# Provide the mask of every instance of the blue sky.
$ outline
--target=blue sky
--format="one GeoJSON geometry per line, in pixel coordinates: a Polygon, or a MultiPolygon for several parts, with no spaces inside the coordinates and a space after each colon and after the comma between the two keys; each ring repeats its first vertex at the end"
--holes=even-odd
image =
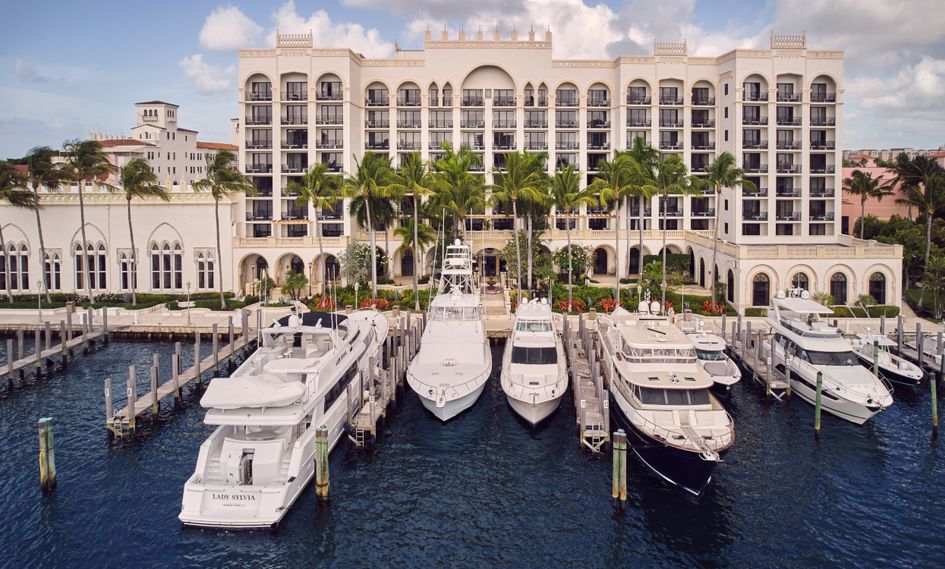
{"type": "Polygon", "coordinates": [[[844,147],[938,147],[945,144],[945,16],[940,0],[716,0],[632,0],[628,2],[584,0],[385,0],[181,2],[174,1],[3,2],[5,29],[0,42],[0,157],[16,157],[38,143],[59,147],[65,139],[86,136],[89,131],[127,132],[134,122],[133,102],[161,98],[181,105],[181,125],[201,131],[201,139],[229,141],[229,118],[235,116],[237,48],[270,45],[273,31],[315,31],[316,46],[349,47],[373,57],[390,54],[396,41],[403,48],[421,47],[423,29],[448,27],[521,29],[552,27],[556,57],[612,57],[617,54],[649,53],[654,38],[665,40],[688,39],[691,55],[718,55],[736,47],[766,47],[771,29],[781,33],[808,33],[810,48],[839,49],[846,52],[846,91],[844,147]]]}

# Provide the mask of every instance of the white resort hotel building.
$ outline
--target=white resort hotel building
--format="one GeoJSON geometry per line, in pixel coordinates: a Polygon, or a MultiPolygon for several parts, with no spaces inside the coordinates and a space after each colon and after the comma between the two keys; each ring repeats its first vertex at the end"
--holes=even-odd
{"type": "MultiPolygon", "coordinates": [[[[369,59],[348,49],[314,48],[312,35],[278,35],[275,48],[240,50],[238,112],[234,135],[241,167],[254,184],[257,195],[236,197],[221,213],[227,232],[221,252],[215,252],[211,197],[190,191],[186,181],[202,177],[199,172],[181,176],[170,203],[136,204],[136,238],[143,260],[157,254],[155,262],[141,263],[139,290],[182,290],[182,282],[209,289],[205,267],[220,254],[225,288],[246,292],[264,271],[279,282],[290,269],[320,282],[350,239],[367,241],[367,232],[348,216],[346,203],[318,214],[326,254],[319,256],[312,207],[299,207],[285,187],[318,161],[339,174],[353,172],[356,158],[367,152],[388,153],[396,167],[403,153],[419,151],[425,160],[436,159],[443,142],[468,146],[480,156],[487,183],[494,168],[502,170],[506,152],[526,150],[547,152],[549,175],[565,164],[575,164],[585,183],[593,179],[599,162],[641,137],[664,154],[679,153],[694,174],[701,174],[722,150],[734,154],[756,189],[725,188],[717,200],[713,189],[696,196],[670,196],[666,226],[668,251],[690,255],[692,277],[698,285],[709,286],[716,208],[720,219],[717,273],[734,307],[767,306],[775,291],[793,286],[830,293],[838,303],[851,303],[868,293],[881,303],[900,304],[902,247],[855,239],[840,233],[843,52],[808,50],[805,36],[771,36],[771,49],[738,49],[716,57],[689,57],[686,43],[656,43],[652,56],[623,56],[608,60],[554,60],[551,34],[443,33],[436,40],[428,30],[422,51],[398,50],[391,59],[369,59]],[[171,256],[169,280],[162,275],[165,253],[171,256]]],[[[603,283],[638,271],[638,202],[631,200],[630,211],[585,207],[572,223],[572,241],[593,250],[591,273],[603,283]],[[624,232],[629,214],[632,231],[629,247],[624,232]]],[[[118,292],[126,288],[121,263],[127,252],[127,227],[120,198],[101,192],[89,200],[89,224],[103,269],[99,288],[118,292]]],[[[76,290],[74,254],[79,226],[73,191],[43,197],[48,246],[58,252],[61,290],[76,290]]],[[[513,234],[512,216],[487,206],[485,215],[471,216],[469,236],[488,276],[502,270],[499,253],[513,234]]],[[[3,210],[8,247],[25,248],[30,273],[42,271],[32,213],[3,210]]],[[[432,250],[417,259],[397,252],[400,243],[391,230],[388,239],[379,231],[378,246],[389,255],[393,279],[429,272],[432,250]]],[[[645,205],[643,256],[661,250],[660,197],[645,205]]],[[[564,246],[566,218],[552,214],[542,240],[552,252],[564,246]]],[[[177,107],[156,104],[160,127],[171,128],[161,114],[177,107]]],[[[148,120],[140,103],[137,130],[148,120]]],[[[35,289],[37,278],[22,280],[35,289]]]]}

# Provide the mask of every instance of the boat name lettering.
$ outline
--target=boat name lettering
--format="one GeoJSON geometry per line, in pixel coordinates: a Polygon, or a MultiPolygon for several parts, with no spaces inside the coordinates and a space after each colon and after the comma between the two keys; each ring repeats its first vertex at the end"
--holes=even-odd
{"type": "Polygon", "coordinates": [[[257,496],[249,494],[237,494],[213,493],[211,497],[215,500],[230,501],[255,501],[257,496]]]}

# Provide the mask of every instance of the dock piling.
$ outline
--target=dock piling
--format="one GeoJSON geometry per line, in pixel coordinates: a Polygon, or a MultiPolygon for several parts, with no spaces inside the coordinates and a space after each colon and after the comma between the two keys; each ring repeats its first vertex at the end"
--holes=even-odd
{"type": "Polygon", "coordinates": [[[234,342],[235,338],[234,329],[233,317],[230,315],[227,322],[228,328],[228,345],[235,347],[234,342]]]}
{"type": "Polygon", "coordinates": [[[172,376],[174,388],[174,393],[175,403],[180,400],[181,396],[180,379],[180,372],[181,356],[182,346],[180,341],[175,342],[175,353],[172,359],[172,376]]]}
{"type": "Polygon", "coordinates": [[[114,416],[112,385],[112,380],[107,377],[104,381],[105,411],[106,423],[107,426],[111,423],[114,416]]]}
{"type": "Polygon", "coordinates": [[[316,455],[315,459],[316,483],[316,495],[319,501],[326,502],[329,500],[329,491],[330,487],[328,457],[328,433],[327,426],[323,425],[317,428],[315,436],[316,455]]]}
{"type": "Polygon", "coordinates": [[[937,399],[937,383],[935,377],[930,377],[931,406],[932,424],[932,440],[936,440],[938,433],[938,422],[937,399]]]}
{"type": "Polygon", "coordinates": [[[726,315],[723,313],[721,316],[721,334],[723,341],[727,340],[726,335],[726,315]]]}
{"type": "Polygon", "coordinates": [[[48,321],[44,321],[44,338],[45,342],[44,343],[46,351],[50,350],[52,346],[52,334],[51,323],[48,321]]]}
{"type": "Polygon", "coordinates": [[[625,433],[622,429],[618,429],[614,434],[613,445],[613,481],[612,496],[615,501],[615,506],[622,507],[625,503],[627,499],[627,437],[625,433]]]}
{"type": "Polygon", "coordinates": [[[36,329],[34,336],[34,347],[35,351],[34,355],[35,363],[37,370],[37,374],[44,372],[44,361],[42,357],[41,334],[39,329],[36,329]]]}
{"type": "Polygon", "coordinates": [[[8,383],[10,388],[12,388],[14,384],[14,367],[15,355],[13,351],[14,347],[14,343],[12,338],[6,339],[6,350],[8,373],[8,383]]]}
{"type": "Polygon", "coordinates": [[[897,326],[896,330],[897,338],[897,353],[901,355],[902,354],[904,339],[904,319],[901,314],[897,316],[897,326]]]}
{"type": "Polygon", "coordinates": [[[66,316],[66,340],[71,341],[73,337],[73,331],[72,312],[67,309],[66,316]]]}
{"type": "Polygon", "coordinates": [[[885,313],[884,313],[880,315],[880,334],[884,336],[886,335],[886,317],[885,313]]]}
{"type": "Polygon", "coordinates": [[[16,357],[13,359],[23,359],[25,354],[24,330],[20,329],[22,330],[17,330],[17,346],[16,357]]]}
{"type": "Polygon", "coordinates": [[[211,327],[212,344],[213,362],[213,370],[214,374],[219,374],[219,342],[218,327],[217,323],[213,323],[211,327]]]}
{"type": "Polygon", "coordinates": [[[66,324],[64,320],[60,320],[59,325],[59,332],[60,342],[62,345],[62,352],[63,364],[65,364],[70,356],[70,349],[68,348],[67,331],[66,324]]]}
{"type": "Polygon", "coordinates": [[[201,384],[201,377],[202,373],[201,366],[201,337],[199,332],[195,332],[194,354],[195,386],[199,387],[201,384]]]}
{"type": "Polygon", "coordinates": [[[821,422],[822,392],[823,384],[823,372],[818,371],[817,375],[816,386],[815,413],[815,439],[819,439],[820,436],[821,422]]]}
{"type": "Polygon", "coordinates": [[[127,383],[127,403],[129,411],[128,424],[129,429],[133,434],[136,426],[136,417],[134,411],[135,403],[137,399],[136,376],[136,370],[134,365],[130,365],[129,368],[127,383]]]}
{"type": "Polygon", "coordinates": [[[55,490],[57,483],[54,446],[53,418],[42,418],[38,421],[39,443],[39,456],[40,486],[43,491],[48,491],[55,490]]]}
{"type": "Polygon", "coordinates": [[[878,378],[880,377],[879,370],[879,364],[878,362],[880,349],[878,340],[874,340],[873,353],[873,359],[872,372],[874,376],[878,378]]]}
{"type": "Polygon", "coordinates": [[[922,330],[921,322],[916,322],[916,341],[917,359],[917,363],[920,369],[923,369],[924,365],[924,336],[922,330]]]}
{"type": "Polygon", "coordinates": [[[152,353],[152,364],[150,368],[150,378],[151,412],[152,418],[158,416],[160,408],[158,396],[158,376],[159,362],[157,353],[152,353]]]}

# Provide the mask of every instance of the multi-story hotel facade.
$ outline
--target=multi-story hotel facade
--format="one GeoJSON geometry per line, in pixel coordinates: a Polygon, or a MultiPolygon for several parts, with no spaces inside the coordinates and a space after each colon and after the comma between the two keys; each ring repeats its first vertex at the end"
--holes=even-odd
{"type": "MultiPolygon", "coordinates": [[[[388,154],[396,167],[404,153],[418,151],[426,161],[436,159],[444,142],[470,147],[482,160],[479,169],[490,183],[493,169],[503,169],[505,152],[525,150],[548,153],[548,174],[573,163],[586,185],[594,178],[599,162],[641,137],[664,154],[679,153],[695,175],[701,175],[721,151],[731,152],[756,186],[668,198],[665,236],[669,252],[690,254],[693,280],[709,286],[716,210],[719,218],[718,277],[734,307],[767,306],[774,292],[793,285],[831,293],[838,302],[849,303],[868,293],[880,302],[899,305],[902,247],[855,240],[840,232],[843,53],[807,50],[805,36],[772,36],[770,49],[735,50],[718,57],[689,57],[685,43],[655,43],[653,56],[626,56],[608,60],[557,60],[552,57],[551,34],[500,37],[498,33],[450,36],[444,31],[437,40],[427,31],[423,51],[399,51],[390,59],[369,59],[350,50],[314,48],[311,35],[278,35],[275,48],[240,50],[238,109],[235,133],[241,167],[256,188],[255,195],[237,198],[223,210],[226,229],[222,257],[225,288],[247,292],[264,272],[279,281],[290,271],[305,272],[315,283],[322,280],[350,239],[367,241],[366,231],[348,216],[346,200],[318,214],[324,254],[320,256],[312,206],[299,206],[286,187],[314,163],[323,162],[337,175],[354,172],[356,161],[368,151],[388,154]]],[[[591,273],[603,281],[638,271],[639,203],[632,199],[628,208],[583,207],[576,219],[552,214],[542,242],[552,252],[566,245],[565,223],[572,223],[571,240],[594,251],[591,273]]],[[[499,252],[512,236],[514,220],[506,212],[487,206],[484,215],[471,215],[468,235],[487,275],[501,271],[499,252]]],[[[195,207],[179,208],[149,203],[148,221],[174,218],[187,256],[194,259],[193,273],[170,283],[197,282],[196,248],[206,254],[212,211],[195,207]]],[[[377,243],[389,257],[392,278],[430,272],[432,250],[414,257],[399,252],[399,238],[381,231],[377,243]]],[[[643,256],[661,251],[663,238],[660,197],[644,205],[643,256]]],[[[107,263],[118,269],[119,249],[106,245],[107,263]]],[[[107,282],[111,290],[122,290],[120,277],[107,282]]],[[[142,263],[141,280],[155,282],[142,263]]],[[[41,271],[40,261],[30,257],[31,270],[41,271]]],[[[189,200],[208,200],[196,193],[189,200]]],[[[74,288],[74,278],[62,285],[74,288]]]]}

